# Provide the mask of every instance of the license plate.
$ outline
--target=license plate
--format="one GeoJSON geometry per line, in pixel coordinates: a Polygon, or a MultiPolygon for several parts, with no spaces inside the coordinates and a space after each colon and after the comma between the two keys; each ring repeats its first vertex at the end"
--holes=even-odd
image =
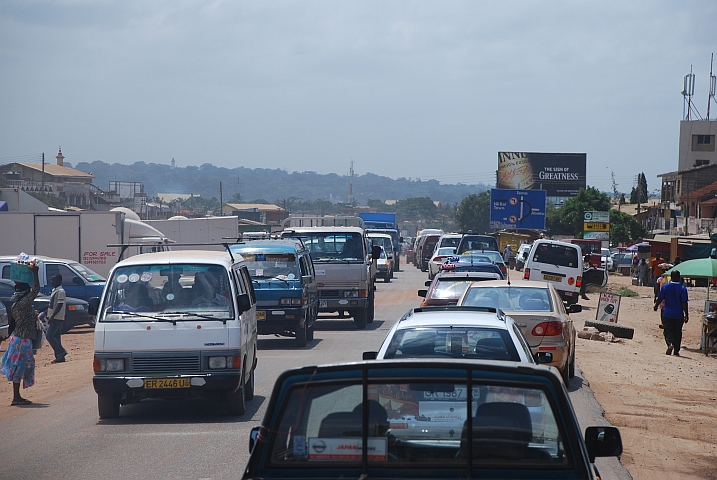
{"type": "Polygon", "coordinates": [[[257,316],[257,320],[260,321],[264,321],[266,318],[266,312],[264,311],[258,311],[256,312],[257,316]]]}
{"type": "Polygon", "coordinates": [[[556,282],[560,282],[562,281],[562,277],[550,275],[544,275],[544,279],[550,281],[556,282]]]}
{"type": "Polygon", "coordinates": [[[168,379],[144,379],[144,389],[154,389],[177,388],[190,388],[190,378],[172,378],[168,379]]]}
{"type": "Polygon", "coordinates": [[[327,308],[328,306],[328,304],[326,300],[320,300],[319,303],[319,308],[327,308]]]}

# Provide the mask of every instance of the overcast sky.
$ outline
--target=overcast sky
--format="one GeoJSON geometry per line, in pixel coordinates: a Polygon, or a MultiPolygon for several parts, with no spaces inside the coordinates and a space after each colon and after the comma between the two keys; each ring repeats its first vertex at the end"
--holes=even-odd
{"type": "MultiPolygon", "coordinates": [[[[613,171],[620,191],[629,191],[635,175],[644,171],[651,191],[660,186],[656,174],[677,170],[679,123],[683,115],[682,83],[692,64],[696,78],[696,107],[706,119],[710,56],[717,48],[717,1],[689,1],[387,1],[148,1],[72,0],[63,1],[3,0],[0,4],[0,164],[38,159],[43,151],[52,162],[60,145],[68,162],[169,163],[173,157],[179,166],[210,164],[346,174],[353,159],[356,173],[439,180],[446,183],[494,183],[498,151],[586,152],[588,160],[588,184],[610,191],[613,171]]],[[[717,104],[712,104],[711,118],[717,118],[717,104]]]]}

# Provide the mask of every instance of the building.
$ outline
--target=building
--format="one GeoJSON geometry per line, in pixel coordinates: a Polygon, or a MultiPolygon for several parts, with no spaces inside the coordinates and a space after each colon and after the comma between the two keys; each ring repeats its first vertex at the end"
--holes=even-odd
{"type": "Polygon", "coordinates": [[[288,215],[285,209],[276,205],[270,204],[243,204],[225,203],[222,210],[224,215],[229,215],[236,216],[242,219],[250,220],[265,225],[279,225],[288,215]]]}
{"type": "Polygon", "coordinates": [[[93,175],[63,165],[64,156],[60,150],[56,158],[57,164],[46,163],[42,164],[16,162],[0,166],[0,174],[9,182],[9,186],[27,192],[38,192],[63,198],[68,205],[90,210],[100,210],[107,211],[120,201],[119,196],[113,192],[106,192],[92,184],[93,175]]]}

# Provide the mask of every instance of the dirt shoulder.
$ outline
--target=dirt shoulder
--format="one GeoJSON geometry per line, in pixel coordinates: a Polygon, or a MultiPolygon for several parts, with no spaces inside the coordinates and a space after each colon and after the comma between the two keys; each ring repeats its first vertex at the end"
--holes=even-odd
{"type": "MultiPolygon", "coordinates": [[[[616,293],[621,285],[639,293],[639,298],[622,297],[618,323],[634,327],[634,339],[610,343],[578,339],[576,353],[577,362],[604,410],[606,418],[621,430],[624,446],[621,462],[636,480],[668,476],[675,479],[717,479],[717,471],[714,460],[717,456],[717,358],[713,355],[707,357],[699,348],[700,344],[702,313],[707,288],[688,287],[690,302],[690,320],[683,329],[683,348],[679,357],[665,355],[666,346],[660,325],[659,313],[653,311],[652,288],[631,286],[630,278],[616,275],[610,277],[608,289],[616,293]]],[[[594,320],[599,294],[589,294],[590,300],[582,303],[585,309],[581,313],[572,315],[578,329],[582,329],[585,320],[594,320]]],[[[717,292],[713,290],[710,297],[717,298],[717,292]]]]}

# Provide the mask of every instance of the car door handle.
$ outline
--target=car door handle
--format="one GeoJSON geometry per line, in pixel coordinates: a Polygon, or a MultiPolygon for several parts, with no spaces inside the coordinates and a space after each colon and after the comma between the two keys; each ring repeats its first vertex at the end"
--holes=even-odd
{"type": "Polygon", "coordinates": [[[527,324],[525,323],[517,323],[517,325],[521,328],[526,328],[527,326],[527,324]]]}

